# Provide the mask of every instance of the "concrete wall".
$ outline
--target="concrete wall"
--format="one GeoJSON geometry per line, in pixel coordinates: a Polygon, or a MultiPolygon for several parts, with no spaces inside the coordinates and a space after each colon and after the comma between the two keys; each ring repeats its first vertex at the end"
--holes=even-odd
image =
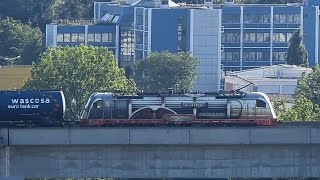
{"type": "Polygon", "coordinates": [[[168,128],[164,127],[156,128],[140,128],[136,127],[128,128],[125,127],[121,128],[32,128],[10,129],[0,129],[0,136],[2,145],[8,145],[12,146],[23,145],[91,145],[107,144],[128,145],[154,144],[163,145],[169,144],[176,145],[208,145],[206,144],[215,145],[233,145],[244,144],[248,145],[263,144],[265,145],[274,144],[288,145],[293,144],[305,144],[320,145],[320,128],[299,127],[291,128],[287,127],[253,128],[230,128],[192,127],[168,128]]]}
{"type": "Polygon", "coordinates": [[[51,177],[104,177],[127,178],[221,178],[232,177],[245,178],[250,177],[254,178],[271,177],[320,177],[320,145],[208,145],[79,145],[57,146],[10,146],[10,155],[9,176],[21,176],[30,178],[51,177]]]}
{"type": "Polygon", "coordinates": [[[130,128],[32,128],[0,129],[1,142],[0,153],[0,176],[36,178],[45,177],[49,178],[60,177],[104,177],[127,178],[221,178],[236,177],[240,178],[297,177],[320,177],[320,128],[298,127],[242,128],[185,127],[179,128],[144,128],[132,127],[130,128]]]}

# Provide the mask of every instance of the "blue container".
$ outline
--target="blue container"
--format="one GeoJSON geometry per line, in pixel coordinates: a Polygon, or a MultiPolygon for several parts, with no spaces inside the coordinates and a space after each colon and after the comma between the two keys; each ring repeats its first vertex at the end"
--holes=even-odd
{"type": "Polygon", "coordinates": [[[0,91],[0,123],[5,122],[28,122],[26,121],[33,122],[39,124],[51,124],[61,122],[63,118],[65,110],[65,100],[63,92],[58,90],[18,90],[16,91],[0,91]]]}

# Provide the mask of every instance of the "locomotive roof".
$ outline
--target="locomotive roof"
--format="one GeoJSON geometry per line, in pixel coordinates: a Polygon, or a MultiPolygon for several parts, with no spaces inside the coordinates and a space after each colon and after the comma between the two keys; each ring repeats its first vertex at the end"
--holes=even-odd
{"type": "Polygon", "coordinates": [[[244,92],[229,92],[209,93],[183,93],[185,94],[179,93],[171,93],[173,94],[167,93],[162,93],[164,94],[158,93],[142,93],[134,95],[127,95],[114,93],[108,92],[98,92],[92,95],[97,96],[103,96],[107,94],[111,95],[109,96],[114,96],[118,98],[119,99],[123,98],[126,99],[134,98],[153,97],[211,97],[224,98],[228,97],[232,98],[236,98],[243,97],[247,99],[255,99],[259,98],[264,99],[268,99],[267,95],[261,92],[248,92],[250,93],[244,92]]]}

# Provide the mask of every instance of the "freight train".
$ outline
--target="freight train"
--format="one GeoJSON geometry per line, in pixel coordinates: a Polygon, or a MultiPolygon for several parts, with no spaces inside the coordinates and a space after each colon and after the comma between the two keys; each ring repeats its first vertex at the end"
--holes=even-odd
{"type": "MultiPolygon", "coordinates": [[[[270,126],[278,124],[276,116],[269,99],[266,94],[259,92],[253,92],[249,93],[241,92],[197,93],[168,93],[162,94],[142,93],[134,95],[125,95],[107,92],[99,92],[91,95],[88,100],[81,115],[80,121],[80,125],[88,127],[97,126],[182,126],[191,125],[189,126],[201,125],[205,126],[214,125],[251,125],[270,126]]],[[[0,126],[16,125],[39,126],[55,126],[65,124],[64,117],[66,106],[63,92],[58,90],[20,90],[16,91],[0,91],[0,126]]]]}

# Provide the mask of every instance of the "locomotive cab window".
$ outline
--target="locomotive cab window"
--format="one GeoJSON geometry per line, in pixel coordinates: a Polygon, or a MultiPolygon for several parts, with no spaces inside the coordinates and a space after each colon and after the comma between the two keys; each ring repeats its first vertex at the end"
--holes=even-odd
{"type": "Polygon", "coordinates": [[[266,108],[266,103],[262,100],[256,100],[256,107],[266,108]]]}
{"type": "Polygon", "coordinates": [[[94,102],[90,110],[89,119],[103,119],[103,100],[99,100],[95,102],[94,102]]]}

